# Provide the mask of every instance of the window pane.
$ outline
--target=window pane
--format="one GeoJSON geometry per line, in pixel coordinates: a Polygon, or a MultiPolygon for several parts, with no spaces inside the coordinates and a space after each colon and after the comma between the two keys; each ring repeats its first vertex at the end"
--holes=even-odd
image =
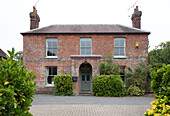
{"type": "Polygon", "coordinates": [[[87,79],[85,80],[90,81],[90,79],[89,75],[87,75],[87,79]]]}
{"type": "Polygon", "coordinates": [[[52,73],[53,75],[57,75],[57,67],[53,67],[53,72],[52,73]]]}
{"type": "Polygon", "coordinates": [[[85,81],[85,75],[82,75],[82,81],[85,81]]]}
{"type": "Polygon", "coordinates": [[[53,40],[49,39],[47,39],[47,47],[53,47],[53,40]]]}
{"type": "Polygon", "coordinates": [[[114,54],[115,56],[119,55],[119,48],[114,48],[114,54]]]}
{"type": "Polygon", "coordinates": [[[81,48],[81,55],[85,55],[85,48],[81,48]]]}
{"type": "Polygon", "coordinates": [[[52,84],[53,80],[53,77],[55,76],[48,76],[47,81],[48,84],[52,84]]]}
{"type": "Polygon", "coordinates": [[[119,46],[119,39],[114,39],[114,44],[115,48],[117,46],[119,46]]]}
{"type": "Polygon", "coordinates": [[[56,48],[57,46],[57,39],[53,39],[53,47],[56,48]]]}
{"type": "Polygon", "coordinates": [[[53,49],[53,56],[57,56],[57,49],[53,49]]]}
{"type": "Polygon", "coordinates": [[[81,41],[81,47],[85,47],[85,41],[81,41]]]}
{"type": "Polygon", "coordinates": [[[53,56],[53,49],[47,49],[47,56],[53,56]]]}
{"type": "Polygon", "coordinates": [[[122,55],[120,56],[125,55],[124,52],[124,48],[119,48],[119,54],[122,55]]]}
{"type": "Polygon", "coordinates": [[[125,43],[124,39],[120,39],[120,44],[118,44],[122,47],[126,46],[125,45],[124,41],[125,43]]]}
{"type": "Polygon", "coordinates": [[[86,48],[86,55],[91,55],[91,48],[86,48]]]}
{"type": "Polygon", "coordinates": [[[86,47],[91,47],[91,41],[86,41],[86,47]]]}

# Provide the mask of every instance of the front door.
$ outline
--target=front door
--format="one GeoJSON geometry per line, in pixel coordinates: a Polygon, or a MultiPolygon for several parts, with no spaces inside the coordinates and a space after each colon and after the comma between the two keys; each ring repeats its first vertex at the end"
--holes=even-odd
{"type": "Polygon", "coordinates": [[[81,81],[82,81],[81,84],[81,90],[84,91],[90,91],[90,85],[91,85],[90,81],[91,83],[90,78],[90,74],[82,74],[81,81]]]}

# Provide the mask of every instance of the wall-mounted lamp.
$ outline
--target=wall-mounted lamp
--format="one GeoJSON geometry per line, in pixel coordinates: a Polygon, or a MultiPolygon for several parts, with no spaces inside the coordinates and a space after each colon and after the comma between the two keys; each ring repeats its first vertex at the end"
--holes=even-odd
{"type": "Polygon", "coordinates": [[[137,41],[135,44],[136,49],[138,46],[139,48],[139,43],[137,41]]]}

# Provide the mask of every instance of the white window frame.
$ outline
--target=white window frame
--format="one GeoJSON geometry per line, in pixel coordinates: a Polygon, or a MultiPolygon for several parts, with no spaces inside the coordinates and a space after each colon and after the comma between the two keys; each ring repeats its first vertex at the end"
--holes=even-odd
{"type": "Polygon", "coordinates": [[[126,55],[126,38],[114,38],[114,58],[127,58],[126,55]],[[124,55],[115,55],[115,48],[124,48],[124,55]],[[115,43],[116,43],[115,40],[119,40],[117,39],[121,40],[119,39],[124,40],[124,46],[116,46],[115,43]]]}
{"type": "Polygon", "coordinates": [[[48,44],[47,45],[48,41],[48,40],[53,39],[57,41],[57,46],[55,48],[53,45],[52,49],[57,49],[57,54],[58,52],[58,39],[56,38],[46,38],[46,58],[58,58],[56,54],[56,56],[48,56],[47,53],[49,47],[47,46],[48,44]]]}
{"type": "Polygon", "coordinates": [[[80,38],[80,55],[85,56],[93,55],[92,54],[92,38],[88,38],[82,37],[84,38],[80,38]],[[91,52],[91,54],[82,54],[81,51],[82,53],[81,48],[90,48],[91,52]],[[90,41],[91,42],[91,46],[82,47],[81,45],[81,41],[90,41]]]}
{"type": "Polygon", "coordinates": [[[56,76],[57,75],[49,75],[49,68],[52,67],[56,67],[57,69],[57,66],[46,66],[46,87],[54,87],[54,77],[53,78],[53,80],[51,84],[48,83],[48,76],[56,76]]]}

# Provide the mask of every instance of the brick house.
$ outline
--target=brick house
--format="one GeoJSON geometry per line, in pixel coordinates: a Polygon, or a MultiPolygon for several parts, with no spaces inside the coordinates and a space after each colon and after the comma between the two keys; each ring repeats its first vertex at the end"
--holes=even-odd
{"type": "MultiPolygon", "coordinates": [[[[141,11],[139,11],[137,6],[132,16],[132,23],[133,27],[129,27],[121,25],[53,25],[42,28],[38,28],[39,23],[40,19],[35,8],[33,8],[33,12],[30,13],[30,31],[22,33],[23,37],[23,62],[29,71],[33,71],[37,76],[35,80],[37,89],[36,93],[53,93],[54,85],[53,80],[54,75],[68,74],[77,77],[77,81],[73,85],[75,94],[88,93],[92,93],[92,87],[93,75],[100,74],[99,69],[99,62],[107,60],[107,56],[113,57],[113,62],[121,64],[124,68],[131,67],[132,69],[138,65],[142,61],[140,60],[147,62],[148,54],[148,35],[151,33],[140,29],[141,11]]],[[[126,78],[124,74],[120,75],[126,84],[126,78]]]]}
{"type": "Polygon", "coordinates": [[[7,57],[7,55],[1,48],[0,51],[0,61],[2,61],[2,58],[7,59],[6,55],[7,57]]]}

